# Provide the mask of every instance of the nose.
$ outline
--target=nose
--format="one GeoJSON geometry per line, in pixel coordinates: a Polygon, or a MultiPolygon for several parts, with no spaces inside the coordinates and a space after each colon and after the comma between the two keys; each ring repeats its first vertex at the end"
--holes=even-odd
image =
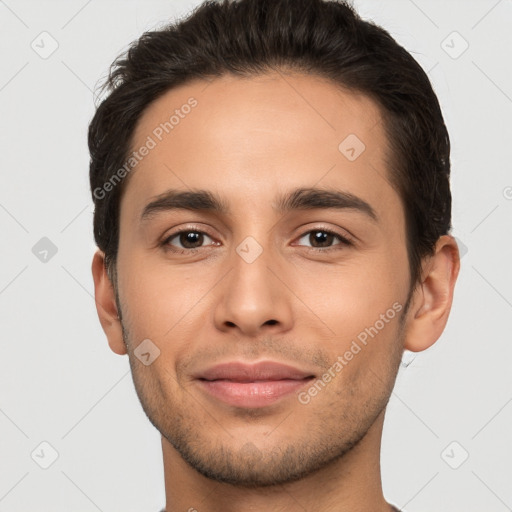
{"type": "Polygon", "coordinates": [[[255,337],[271,332],[275,334],[284,332],[291,329],[292,319],[292,310],[290,302],[291,293],[284,282],[286,282],[285,273],[280,271],[277,259],[273,257],[270,251],[266,249],[253,260],[246,253],[234,251],[231,269],[219,285],[217,292],[218,299],[215,306],[214,321],[217,328],[223,332],[236,331],[240,335],[255,337]]]}

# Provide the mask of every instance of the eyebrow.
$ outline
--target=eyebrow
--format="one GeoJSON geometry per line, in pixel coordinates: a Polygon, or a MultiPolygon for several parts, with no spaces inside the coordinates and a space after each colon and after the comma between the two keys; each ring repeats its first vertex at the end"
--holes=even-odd
{"type": "MultiPolygon", "coordinates": [[[[373,207],[364,200],[349,192],[330,189],[316,188],[299,188],[287,193],[279,195],[272,206],[277,213],[283,213],[297,210],[318,209],[353,210],[363,213],[373,221],[378,223],[378,217],[373,207]]],[[[205,190],[196,190],[184,191],[171,189],[158,196],[144,207],[141,216],[141,222],[149,220],[161,212],[176,210],[182,210],[203,211],[226,215],[230,215],[231,213],[228,203],[221,197],[215,193],[205,190]]]]}

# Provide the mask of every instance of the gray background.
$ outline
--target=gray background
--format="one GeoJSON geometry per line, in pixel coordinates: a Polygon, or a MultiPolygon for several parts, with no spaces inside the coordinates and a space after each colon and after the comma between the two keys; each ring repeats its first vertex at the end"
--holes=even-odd
{"type": "MultiPolygon", "coordinates": [[[[94,112],[93,89],[116,55],[143,32],[187,11],[198,1],[54,1],[0,0],[1,65],[0,69],[1,147],[0,230],[2,234],[2,263],[0,267],[0,318],[2,330],[0,364],[0,511],[141,511],[157,511],[165,502],[160,437],[141,409],[131,380],[127,356],[120,357],[111,352],[96,315],[90,266],[95,247],[92,232],[92,203],[88,186],[87,126],[94,112]],[[40,55],[57,43],[58,47],[51,56],[40,55]]],[[[511,49],[512,0],[451,1],[399,0],[382,2],[359,0],[354,3],[361,15],[382,25],[411,52],[428,73],[440,100],[452,140],[453,233],[461,243],[463,260],[449,324],[437,344],[421,354],[407,354],[388,408],[382,447],[383,484],[386,498],[410,512],[500,512],[512,509],[512,375],[510,370],[512,303],[512,227],[512,90],[511,49]]]]}

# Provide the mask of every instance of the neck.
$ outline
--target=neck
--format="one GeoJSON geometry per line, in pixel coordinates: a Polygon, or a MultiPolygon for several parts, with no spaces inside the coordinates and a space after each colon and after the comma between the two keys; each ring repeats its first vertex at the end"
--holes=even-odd
{"type": "Polygon", "coordinates": [[[166,512],[190,511],[209,512],[247,512],[257,510],[285,510],[289,512],[302,512],[306,510],[328,512],[389,512],[393,509],[383,498],[380,467],[380,453],[382,430],[385,410],[383,411],[359,443],[338,460],[300,480],[283,485],[253,489],[239,487],[208,479],[186,463],[170,443],[162,436],[166,501],[166,512]]]}

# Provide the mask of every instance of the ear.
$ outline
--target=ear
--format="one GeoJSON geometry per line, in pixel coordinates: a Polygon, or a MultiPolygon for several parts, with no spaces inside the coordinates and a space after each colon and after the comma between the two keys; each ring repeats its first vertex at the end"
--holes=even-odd
{"type": "Polygon", "coordinates": [[[112,351],[119,355],[123,355],[127,353],[126,347],[123,339],[122,328],[118,313],[115,297],[115,292],[105,267],[105,254],[98,249],[93,256],[92,267],[92,272],[95,289],[95,300],[98,316],[102,327],[107,337],[109,345],[112,351]]]}
{"type": "Polygon", "coordinates": [[[447,235],[443,235],[437,241],[434,254],[425,261],[423,269],[421,282],[414,291],[411,305],[408,316],[404,348],[413,352],[423,351],[435,343],[441,335],[446,325],[451,308],[455,284],[460,268],[460,257],[458,247],[454,237],[447,235]]]}

